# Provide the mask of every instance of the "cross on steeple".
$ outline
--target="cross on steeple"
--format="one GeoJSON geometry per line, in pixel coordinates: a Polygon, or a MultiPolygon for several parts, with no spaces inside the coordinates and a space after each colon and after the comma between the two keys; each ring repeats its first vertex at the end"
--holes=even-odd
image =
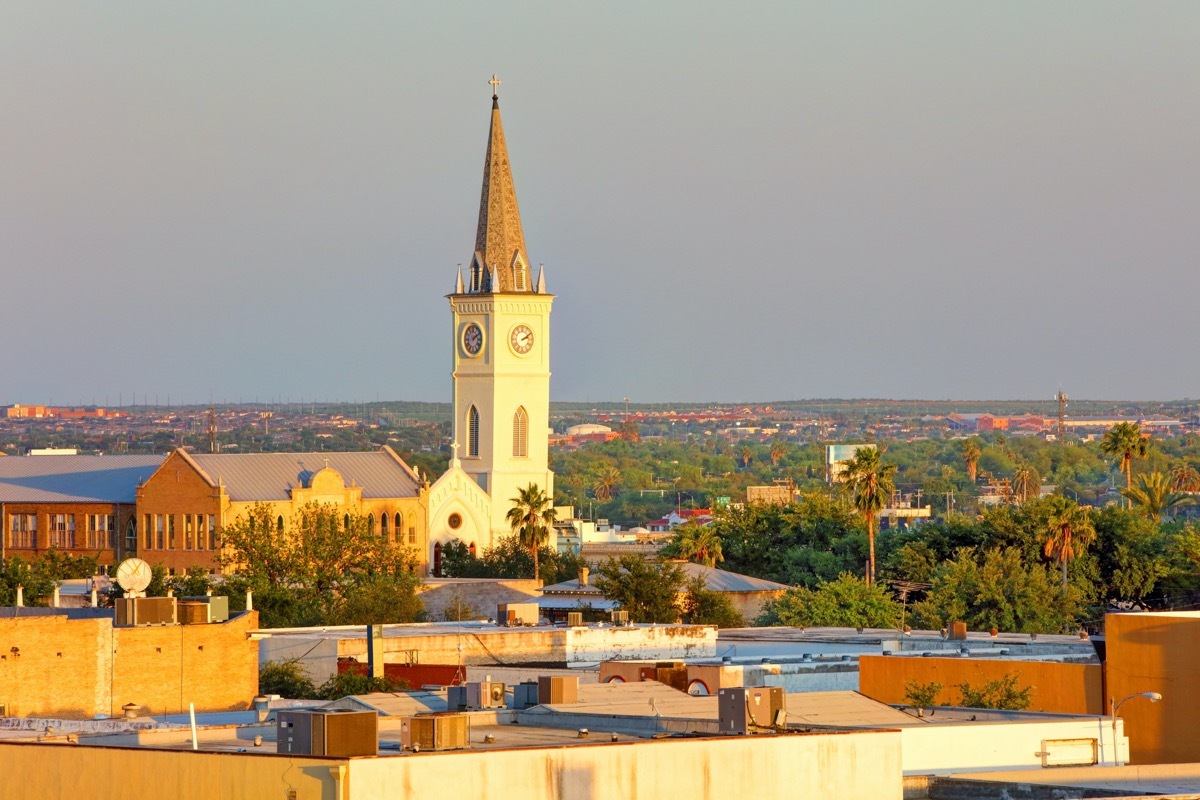
{"type": "Polygon", "coordinates": [[[498,98],[498,87],[503,82],[499,80],[496,74],[493,74],[490,81],[487,82],[493,87],[493,99],[498,98]]]}

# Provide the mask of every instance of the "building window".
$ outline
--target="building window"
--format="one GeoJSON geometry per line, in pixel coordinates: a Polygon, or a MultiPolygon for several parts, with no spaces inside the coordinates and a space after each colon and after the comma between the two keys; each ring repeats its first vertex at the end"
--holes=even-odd
{"type": "Polygon", "coordinates": [[[527,457],[528,453],[528,415],[524,407],[519,407],[513,418],[513,457],[527,457]]]}
{"type": "Polygon", "coordinates": [[[440,543],[435,543],[433,550],[433,575],[440,577],[441,575],[442,549],[440,543]]]}
{"type": "Polygon", "coordinates": [[[524,264],[519,260],[513,265],[514,273],[513,275],[514,289],[518,291],[524,291],[527,289],[526,282],[526,270],[524,264]]]}
{"type": "Polygon", "coordinates": [[[167,520],[168,538],[168,549],[173,550],[177,549],[176,530],[176,520],[175,515],[171,514],[172,515],[166,515],[167,520]]]}
{"type": "Polygon", "coordinates": [[[476,407],[473,404],[468,411],[468,457],[478,457],[480,453],[479,447],[480,433],[480,416],[476,407]]]}
{"type": "Polygon", "coordinates": [[[462,516],[456,512],[448,516],[448,526],[452,529],[457,530],[462,524],[462,516]]]}
{"type": "Polygon", "coordinates": [[[164,526],[165,524],[164,515],[160,514],[154,515],[155,527],[155,546],[157,550],[165,550],[165,530],[164,526]]]}
{"type": "Polygon", "coordinates": [[[396,543],[401,543],[403,539],[403,518],[399,511],[394,514],[394,535],[396,543]]]}
{"type": "Polygon", "coordinates": [[[189,514],[183,515],[184,523],[184,549],[191,551],[194,547],[193,517],[189,514]]]}
{"type": "Polygon", "coordinates": [[[37,548],[37,514],[13,514],[10,518],[10,536],[9,540],[10,546],[17,548],[37,548]]]}
{"type": "Polygon", "coordinates": [[[216,530],[215,515],[207,515],[208,524],[209,550],[217,550],[217,537],[216,530]]]}
{"type": "Polygon", "coordinates": [[[50,524],[50,547],[61,549],[73,549],[75,545],[75,516],[70,514],[57,514],[49,516],[50,524]]]}
{"type": "Polygon", "coordinates": [[[278,515],[276,522],[276,530],[278,535],[281,536],[284,534],[285,525],[283,515],[278,515]]]}
{"type": "Polygon", "coordinates": [[[409,544],[416,544],[416,531],[415,527],[409,526],[408,538],[409,544]]]}
{"type": "Polygon", "coordinates": [[[345,513],[343,521],[343,530],[349,531],[351,522],[350,515],[345,513]]]}
{"type": "Polygon", "coordinates": [[[85,548],[92,549],[116,548],[116,519],[114,515],[90,514],[85,516],[87,528],[85,536],[85,548]]]}
{"type": "Polygon", "coordinates": [[[129,520],[126,530],[126,555],[131,554],[136,552],[137,548],[137,539],[136,516],[132,516],[129,520]]]}
{"type": "Polygon", "coordinates": [[[370,536],[374,536],[375,530],[375,519],[374,514],[366,514],[366,520],[367,534],[370,536]]]}
{"type": "Polygon", "coordinates": [[[475,559],[477,555],[476,548],[476,544],[472,541],[469,546],[469,554],[471,559],[475,559]]]}
{"type": "Polygon", "coordinates": [[[205,550],[206,548],[204,526],[204,519],[203,515],[195,515],[194,517],[196,537],[196,550],[205,550]]]}
{"type": "Polygon", "coordinates": [[[389,536],[389,515],[385,512],[380,514],[380,533],[382,538],[386,541],[389,536]]]}

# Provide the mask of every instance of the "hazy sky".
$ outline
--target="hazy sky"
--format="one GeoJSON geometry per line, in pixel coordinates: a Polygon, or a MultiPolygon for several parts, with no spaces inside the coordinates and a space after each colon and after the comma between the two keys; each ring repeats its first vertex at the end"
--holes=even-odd
{"type": "Polygon", "coordinates": [[[5,2],[0,5],[0,260],[2,272],[0,403],[166,401],[450,399],[450,290],[473,248],[493,71],[502,78],[501,104],[530,258],[545,263],[553,308],[554,400],[723,401],[847,397],[1049,399],[1060,386],[1079,399],[1200,397],[1194,357],[1200,329],[1200,2],[810,3],[607,2],[603,3],[5,2]]]}

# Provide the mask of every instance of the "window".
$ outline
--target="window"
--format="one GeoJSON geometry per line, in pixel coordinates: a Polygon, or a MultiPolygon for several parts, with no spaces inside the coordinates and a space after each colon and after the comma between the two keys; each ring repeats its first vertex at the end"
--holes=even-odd
{"type": "Polygon", "coordinates": [[[86,520],[85,548],[91,549],[116,548],[116,519],[114,515],[88,514],[86,520]]]}
{"type": "Polygon", "coordinates": [[[276,523],[276,530],[278,535],[281,536],[283,535],[285,527],[284,518],[280,515],[278,515],[276,523]]]}
{"type": "Polygon", "coordinates": [[[10,546],[17,548],[34,548],[38,547],[37,538],[37,514],[13,514],[10,518],[10,536],[9,540],[10,546]]]}
{"type": "Polygon", "coordinates": [[[49,545],[54,548],[63,549],[73,549],[75,545],[75,516],[68,514],[55,514],[49,516],[50,524],[50,538],[49,545]]]}
{"type": "Polygon", "coordinates": [[[345,514],[343,521],[343,530],[348,531],[350,528],[350,522],[351,522],[349,514],[345,514]]]}
{"type": "Polygon", "coordinates": [[[375,519],[374,514],[366,514],[366,521],[367,533],[369,536],[373,536],[375,532],[375,519]]]}
{"type": "Polygon", "coordinates": [[[410,544],[416,544],[416,531],[415,527],[409,527],[408,540],[410,544]]]}
{"type": "Polygon", "coordinates": [[[132,516],[129,520],[126,530],[126,540],[125,544],[126,550],[126,554],[131,554],[136,552],[137,548],[137,539],[136,516],[132,516]]]}
{"type": "Polygon", "coordinates": [[[468,457],[478,457],[480,453],[479,449],[480,431],[480,416],[476,407],[473,404],[468,411],[468,457]]]}
{"type": "Polygon", "coordinates": [[[524,407],[519,407],[513,418],[513,457],[527,457],[528,453],[528,415],[524,407]]]}
{"type": "Polygon", "coordinates": [[[144,514],[144,548],[142,549],[148,550],[153,548],[153,539],[152,514],[144,514]]]}
{"type": "Polygon", "coordinates": [[[441,573],[442,552],[441,543],[435,543],[433,550],[433,575],[440,577],[441,573]]]}
{"type": "Polygon", "coordinates": [[[189,514],[184,516],[184,550],[192,550],[194,547],[193,516],[189,514]]]}
{"type": "Polygon", "coordinates": [[[155,545],[156,549],[161,550],[165,549],[164,526],[164,515],[160,514],[154,515],[155,529],[155,545]]]}
{"type": "Polygon", "coordinates": [[[396,543],[402,542],[403,536],[403,520],[402,515],[397,511],[394,516],[394,535],[396,543]]]}
{"type": "Polygon", "coordinates": [[[448,524],[451,529],[457,530],[462,524],[462,516],[456,512],[449,515],[448,520],[448,524]]]}
{"type": "Polygon", "coordinates": [[[513,277],[514,289],[518,291],[524,291],[527,289],[526,282],[526,276],[527,272],[523,263],[518,260],[513,267],[514,272],[513,277]]]}
{"type": "Polygon", "coordinates": [[[195,515],[196,549],[199,550],[206,550],[206,538],[204,530],[204,519],[203,515],[195,515]]]}
{"type": "Polygon", "coordinates": [[[476,544],[472,541],[469,546],[469,554],[471,559],[475,559],[477,554],[476,551],[476,544]]]}
{"type": "Polygon", "coordinates": [[[389,515],[385,512],[380,514],[380,533],[382,538],[386,541],[389,536],[389,515]]]}
{"type": "Polygon", "coordinates": [[[166,515],[167,519],[168,537],[168,549],[173,550],[177,549],[176,530],[176,516],[172,514],[170,515],[166,515]]]}
{"type": "Polygon", "coordinates": [[[215,515],[208,515],[207,519],[208,521],[209,549],[213,550],[217,550],[217,537],[216,530],[215,515]]]}

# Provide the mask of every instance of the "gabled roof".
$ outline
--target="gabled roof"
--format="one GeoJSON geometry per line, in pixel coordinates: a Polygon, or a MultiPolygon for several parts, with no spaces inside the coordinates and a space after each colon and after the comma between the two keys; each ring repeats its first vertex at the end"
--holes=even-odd
{"type": "MultiPolygon", "coordinates": [[[[739,593],[744,592],[775,592],[790,589],[787,585],[689,562],[678,562],[677,565],[682,569],[689,580],[698,577],[704,578],[706,589],[714,591],[739,593]]],[[[599,589],[591,582],[586,586],[580,586],[578,577],[542,588],[543,595],[550,594],[590,595],[601,596],[599,589]]]]}
{"type": "Polygon", "coordinates": [[[0,503],[70,503],[95,502],[131,504],[135,502],[137,486],[150,477],[166,458],[161,455],[125,455],[81,456],[54,455],[0,458],[0,503]]]}
{"type": "Polygon", "coordinates": [[[372,452],[207,454],[187,454],[186,458],[195,464],[211,483],[224,485],[227,494],[233,502],[288,501],[292,489],[308,486],[313,475],[326,466],[340,473],[348,486],[361,486],[363,499],[407,498],[419,496],[420,482],[416,473],[388,447],[372,452]]]}

